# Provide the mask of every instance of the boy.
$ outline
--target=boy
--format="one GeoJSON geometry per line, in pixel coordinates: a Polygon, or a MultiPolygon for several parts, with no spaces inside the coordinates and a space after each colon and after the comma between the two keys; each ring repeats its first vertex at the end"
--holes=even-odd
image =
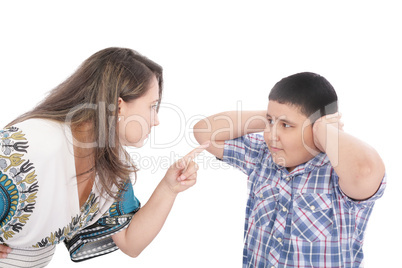
{"type": "Polygon", "coordinates": [[[244,236],[243,267],[363,267],[362,242],[367,223],[375,201],[382,196],[385,186],[385,167],[378,153],[371,147],[343,131],[337,104],[337,96],[333,87],[324,77],[313,73],[300,73],[285,78],[278,82],[270,92],[267,111],[226,112],[211,116],[197,123],[194,128],[195,137],[200,144],[211,139],[211,145],[207,150],[218,158],[240,169],[249,176],[249,197],[247,203],[244,236]],[[263,136],[253,133],[264,132],[263,136]]]}

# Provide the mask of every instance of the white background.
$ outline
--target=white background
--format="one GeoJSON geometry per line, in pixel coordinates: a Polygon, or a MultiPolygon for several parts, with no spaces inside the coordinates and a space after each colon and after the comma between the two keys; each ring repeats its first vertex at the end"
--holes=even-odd
{"type": "MultiPolygon", "coordinates": [[[[326,77],[337,90],[346,131],[369,143],[379,151],[387,167],[388,185],[384,197],[377,202],[367,229],[365,245],[366,267],[397,267],[400,263],[400,246],[398,242],[402,240],[399,223],[401,181],[397,170],[400,163],[400,105],[402,46],[400,37],[402,20],[398,1],[151,1],[0,1],[0,96],[1,108],[0,125],[4,125],[23,112],[33,107],[49,91],[70,75],[82,61],[98,50],[111,46],[119,46],[133,48],[163,66],[165,78],[164,105],[160,112],[160,124],[144,147],[132,151],[134,156],[141,155],[139,177],[134,189],[137,196],[144,204],[172,162],[195,147],[190,129],[198,118],[227,110],[266,109],[268,93],[274,84],[283,77],[302,71],[316,72],[326,77]]],[[[201,168],[197,185],[179,196],[164,228],[150,246],[137,259],[132,259],[119,252],[78,264],[72,263],[63,245],[59,246],[50,267],[109,267],[113,264],[128,267],[241,267],[244,217],[246,197],[246,177],[240,172],[218,162],[206,153],[197,158],[201,168]]]]}

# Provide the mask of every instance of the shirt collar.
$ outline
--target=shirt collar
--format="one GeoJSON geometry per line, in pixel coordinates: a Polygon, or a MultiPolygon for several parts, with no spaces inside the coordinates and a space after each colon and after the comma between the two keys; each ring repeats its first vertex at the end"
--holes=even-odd
{"type": "Polygon", "coordinates": [[[320,153],[307,162],[296,167],[293,171],[289,173],[285,167],[277,165],[275,162],[275,164],[277,167],[277,169],[283,172],[284,171],[290,175],[294,176],[300,174],[307,173],[315,169],[315,168],[320,167],[326,165],[329,161],[329,160],[328,156],[324,153],[320,153]]]}

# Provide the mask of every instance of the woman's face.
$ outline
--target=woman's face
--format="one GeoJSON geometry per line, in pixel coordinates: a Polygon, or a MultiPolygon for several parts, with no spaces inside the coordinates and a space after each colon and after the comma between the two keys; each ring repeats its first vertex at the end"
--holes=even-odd
{"type": "Polygon", "coordinates": [[[148,137],[151,131],[152,127],[159,125],[159,121],[157,112],[159,100],[159,83],[154,75],[146,94],[141,97],[130,102],[126,102],[119,98],[119,120],[118,124],[119,130],[119,137],[122,145],[127,146],[142,147],[145,141],[148,137]]]}

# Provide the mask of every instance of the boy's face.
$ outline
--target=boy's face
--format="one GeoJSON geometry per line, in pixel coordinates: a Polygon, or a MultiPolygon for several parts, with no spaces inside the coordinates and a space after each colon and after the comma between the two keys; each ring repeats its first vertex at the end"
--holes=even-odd
{"type": "Polygon", "coordinates": [[[275,101],[269,101],[267,112],[268,125],[264,131],[264,138],[272,155],[273,161],[277,164],[286,167],[290,172],[299,165],[311,160],[319,151],[314,144],[312,126],[309,120],[305,115],[301,113],[298,107],[286,104],[282,104],[275,101]]]}

